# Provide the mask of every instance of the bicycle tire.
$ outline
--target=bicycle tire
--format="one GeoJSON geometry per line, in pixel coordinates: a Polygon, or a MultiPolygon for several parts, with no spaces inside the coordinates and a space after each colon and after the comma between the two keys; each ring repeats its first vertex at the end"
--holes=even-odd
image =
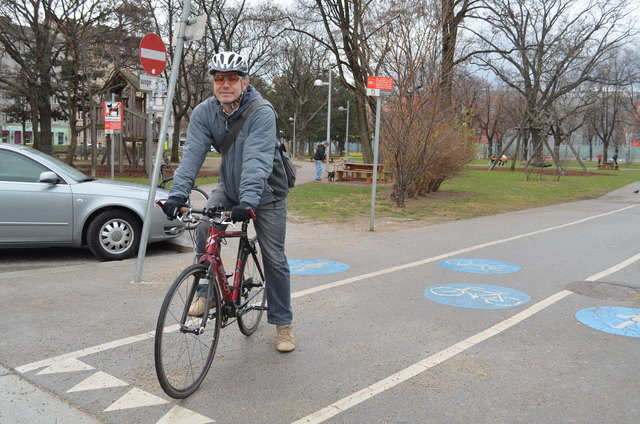
{"type": "Polygon", "coordinates": [[[265,280],[261,264],[260,250],[257,239],[254,238],[249,241],[250,246],[241,265],[241,277],[240,302],[243,303],[248,302],[245,308],[241,308],[240,314],[237,321],[240,330],[244,335],[249,336],[255,332],[260,322],[265,308],[266,300],[266,291],[265,280]]]}
{"type": "MultiPolygon", "coordinates": [[[[208,194],[203,190],[197,187],[193,187],[190,192],[187,201],[189,207],[200,209],[204,208],[206,206],[208,199],[208,194]]],[[[200,224],[200,221],[186,223],[185,228],[188,230],[194,230],[200,224]]]]}
{"type": "Polygon", "coordinates": [[[220,298],[214,277],[210,277],[207,266],[202,264],[193,264],[180,273],[171,286],[163,302],[158,319],[155,335],[154,354],[156,372],[160,385],[167,395],[177,399],[185,398],[196,391],[206,376],[215,355],[221,327],[221,315],[220,298]],[[207,282],[211,308],[207,313],[198,317],[188,316],[187,312],[196,294],[198,285],[207,282]],[[207,331],[195,332],[206,328],[207,331]]]}

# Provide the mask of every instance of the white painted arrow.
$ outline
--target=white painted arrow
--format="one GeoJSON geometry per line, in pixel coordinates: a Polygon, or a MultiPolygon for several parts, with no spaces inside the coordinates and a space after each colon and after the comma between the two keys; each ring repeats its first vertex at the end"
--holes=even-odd
{"type": "Polygon", "coordinates": [[[155,424],[201,424],[212,423],[216,421],[197,413],[182,407],[176,405],[155,424]]]}
{"type": "Polygon", "coordinates": [[[67,391],[67,393],[99,389],[103,389],[115,387],[128,386],[129,384],[110,375],[102,371],[99,371],[89,377],[67,391]]]}
{"type": "Polygon", "coordinates": [[[116,401],[104,411],[104,412],[148,406],[165,404],[170,403],[166,400],[137,388],[133,388],[133,389],[116,401]]]}
{"type": "Polygon", "coordinates": [[[68,358],[52,363],[50,366],[37,373],[38,375],[43,374],[50,374],[90,370],[95,368],[78,360],[73,358],[68,358]]]}

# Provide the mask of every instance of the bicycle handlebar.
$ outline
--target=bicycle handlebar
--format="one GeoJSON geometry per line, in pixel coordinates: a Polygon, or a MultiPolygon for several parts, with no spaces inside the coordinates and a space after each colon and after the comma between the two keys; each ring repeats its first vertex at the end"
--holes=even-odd
{"type": "MultiPolygon", "coordinates": [[[[194,213],[203,217],[220,220],[219,223],[229,223],[230,221],[224,222],[231,217],[231,211],[225,211],[223,206],[215,206],[210,208],[197,209],[184,206],[179,209],[179,214],[184,217],[180,219],[184,222],[189,222],[185,219],[199,220],[199,217],[191,217],[194,213]]],[[[257,217],[254,211],[250,207],[249,212],[250,220],[256,220],[257,217]]],[[[163,201],[157,201],[156,203],[161,209],[163,206],[163,201]]]]}

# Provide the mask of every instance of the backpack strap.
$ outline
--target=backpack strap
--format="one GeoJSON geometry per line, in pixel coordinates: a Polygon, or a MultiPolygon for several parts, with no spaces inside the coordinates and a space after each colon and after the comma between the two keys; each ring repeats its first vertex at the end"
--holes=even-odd
{"type": "Polygon", "coordinates": [[[261,98],[253,101],[248,106],[234,124],[229,130],[225,138],[221,144],[218,149],[222,155],[226,154],[231,146],[235,141],[239,132],[247,118],[250,116],[254,109],[260,106],[265,105],[271,105],[266,99],[261,98]]]}

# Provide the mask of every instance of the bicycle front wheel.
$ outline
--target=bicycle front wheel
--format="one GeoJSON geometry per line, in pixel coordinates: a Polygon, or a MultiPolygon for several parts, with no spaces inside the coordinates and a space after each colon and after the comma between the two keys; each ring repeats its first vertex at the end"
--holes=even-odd
{"type": "Polygon", "coordinates": [[[207,374],[216,351],[221,326],[220,301],[215,281],[208,272],[206,265],[194,264],[185,269],[177,278],[170,288],[162,305],[156,328],[154,353],[156,373],[161,386],[168,395],[178,399],[187,397],[197,389],[207,374]],[[204,284],[208,284],[208,300],[209,308],[204,307],[204,312],[197,316],[188,315],[196,313],[191,306],[196,299],[197,291],[204,284]]]}
{"type": "MultiPolygon", "coordinates": [[[[202,209],[206,206],[208,199],[207,193],[203,190],[197,187],[193,187],[189,193],[189,197],[187,201],[189,207],[198,209],[202,209]]],[[[200,224],[200,220],[195,222],[186,223],[185,228],[188,230],[193,230],[200,224]]]]}
{"type": "Polygon", "coordinates": [[[238,323],[240,330],[244,335],[249,336],[255,332],[259,324],[265,309],[266,297],[265,280],[261,264],[260,250],[257,240],[255,238],[249,242],[250,244],[249,249],[241,266],[241,288],[240,297],[241,306],[239,310],[238,323]]]}

